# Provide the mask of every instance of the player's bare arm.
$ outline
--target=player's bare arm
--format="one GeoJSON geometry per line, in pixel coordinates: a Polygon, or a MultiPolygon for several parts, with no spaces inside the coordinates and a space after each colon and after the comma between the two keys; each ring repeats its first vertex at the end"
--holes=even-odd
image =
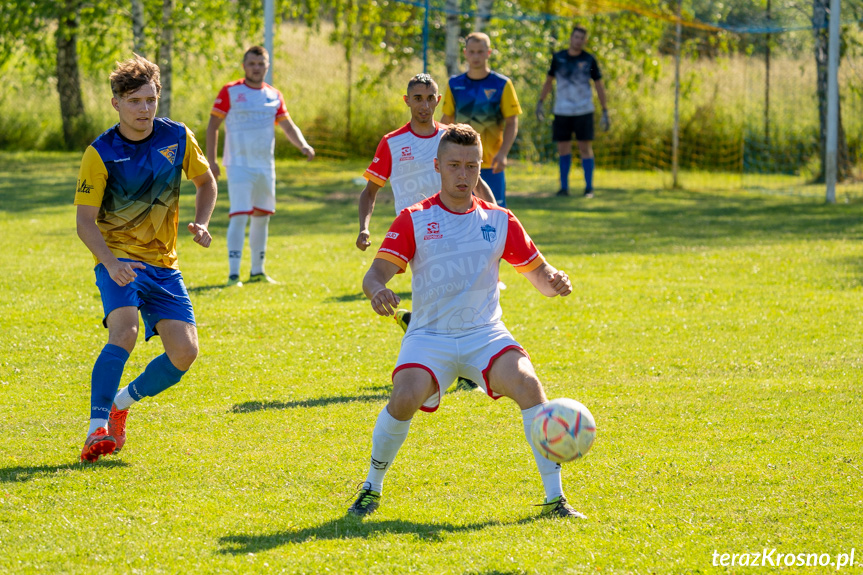
{"type": "Polygon", "coordinates": [[[196,187],[196,204],[195,221],[188,224],[188,230],[194,237],[194,241],[205,248],[210,246],[212,238],[208,230],[208,225],[216,203],[217,193],[216,179],[210,170],[192,179],[196,187]]]}
{"type": "Polygon", "coordinates": [[[401,270],[396,264],[382,259],[375,259],[363,280],[363,291],[370,300],[373,310],[381,316],[393,316],[400,302],[400,297],[385,285],[401,270]]]}
{"type": "Polygon", "coordinates": [[[374,210],[376,196],[381,187],[375,183],[369,180],[360,195],[359,200],[359,216],[360,228],[356,243],[357,248],[364,251],[370,246],[370,235],[369,228],[371,216],[374,210]]]}
{"type": "Polygon", "coordinates": [[[547,263],[543,264],[531,271],[524,274],[527,278],[536,288],[542,294],[549,297],[559,296],[568,296],[572,291],[572,285],[568,276],[564,271],[556,269],[547,263]]]}
{"type": "Polygon", "coordinates": [[[543,107],[545,100],[551,92],[553,88],[554,76],[547,75],[545,82],[543,85],[539,99],[536,105],[536,117],[541,123],[545,118],[545,113],[543,107]]]}
{"type": "Polygon", "coordinates": [[[490,188],[486,182],[481,178],[480,178],[477,185],[473,191],[473,195],[493,205],[497,205],[497,203],[490,188]]]}
{"type": "Polygon", "coordinates": [[[279,122],[279,125],[290,142],[306,156],[307,160],[312,160],[315,156],[315,151],[307,142],[298,126],[288,117],[287,117],[279,122]]]}
{"type": "Polygon", "coordinates": [[[594,80],[594,86],[602,109],[602,113],[600,123],[600,128],[604,131],[608,131],[610,128],[610,121],[608,113],[606,93],[602,79],[594,80]]]}
{"type": "Polygon", "coordinates": [[[452,124],[454,121],[454,117],[447,114],[443,114],[441,118],[440,123],[446,125],[452,124]]]}
{"type": "Polygon", "coordinates": [[[219,132],[219,128],[223,121],[223,118],[211,114],[209,121],[206,134],[206,153],[211,172],[217,181],[220,176],[220,168],[217,160],[217,156],[219,132]]]}
{"type": "Polygon", "coordinates": [[[506,168],[507,162],[507,156],[515,140],[518,129],[518,118],[516,115],[505,118],[505,123],[502,146],[498,152],[494,157],[492,161],[492,169],[495,174],[502,172],[506,168]]]}
{"type": "Polygon", "coordinates": [[[98,206],[77,205],[76,221],[77,233],[84,244],[105,267],[112,279],[120,286],[124,286],[134,281],[137,276],[134,270],[139,269],[145,269],[144,263],[136,262],[130,262],[118,260],[108,247],[102,234],[96,222],[99,210],[98,206]]]}

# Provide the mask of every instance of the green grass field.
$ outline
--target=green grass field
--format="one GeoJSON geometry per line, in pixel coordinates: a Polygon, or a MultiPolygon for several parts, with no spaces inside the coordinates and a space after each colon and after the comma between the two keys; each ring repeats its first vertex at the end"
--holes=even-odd
{"type": "MultiPolygon", "coordinates": [[[[750,552],[856,554],[857,573],[863,563],[863,408],[860,403],[863,275],[860,204],[828,206],[818,198],[746,194],[710,188],[670,191],[646,174],[641,188],[622,184],[637,179],[598,172],[596,199],[554,198],[555,168],[510,168],[511,206],[552,265],[568,270],[577,288],[569,298],[545,299],[507,266],[502,269],[504,321],[531,356],[550,397],[572,397],[590,406],[600,431],[588,457],[563,469],[568,497],[589,519],[570,522],[536,519],[543,491],[513,402],[462,392],[446,395],[437,414],[419,414],[387,480],[381,509],[364,523],[344,516],[357,484],[365,477],[374,420],[387,399],[400,333],[393,322],[374,315],[359,287],[374,254],[355,249],[357,183],[365,163],[279,162],[278,213],[271,224],[267,270],[282,284],[225,289],[227,196],[224,186],[212,224],[213,246],[206,251],[181,235],[180,262],[195,305],[203,351],[181,384],[132,408],[128,439],[122,454],[90,466],[77,463],[87,427],[90,368],[106,340],[90,254],[76,236],[72,203],[79,154],[0,154],[0,394],[0,572],[29,573],[645,573],[770,572],[780,568],[715,567],[713,554],[750,552]]],[[[161,342],[140,340],[127,366],[124,385],[162,350],[161,342]]],[[[392,204],[380,201],[373,222],[373,242],[379,241],[392,217],[392,204]]],[[[181,219],[192,218],[192,187],[185,184],[181,219]]],[[[836,571],[831,566],[781,568],[783,573],[836,571]]],[[[402,275],[393,286],[409,300],[409,281],[402,275]]]]}

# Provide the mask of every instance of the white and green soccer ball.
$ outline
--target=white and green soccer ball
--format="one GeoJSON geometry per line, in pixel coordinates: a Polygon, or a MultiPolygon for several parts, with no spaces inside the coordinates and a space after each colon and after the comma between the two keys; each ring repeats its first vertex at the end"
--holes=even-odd
{"type": "Polygon", "coordinates": [[[572,399],[560,398],[547,402],[533,420],[531,426],[531,436],[534,445],[545,458],[558,463],[569,462],[584,456],[592,446],[596,433],[595,421],[590,411],[582,404],[572,399]]]}

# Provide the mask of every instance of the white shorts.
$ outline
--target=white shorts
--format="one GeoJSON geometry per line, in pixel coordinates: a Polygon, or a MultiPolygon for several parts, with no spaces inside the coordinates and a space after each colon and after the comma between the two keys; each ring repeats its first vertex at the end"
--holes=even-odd
{"type": "Polygon", "coordinates": [[[393,376],[401,370],[409,368],[421,368],[430,373],[438,391],[425,402],[421,408],[425,412],[435,412],[439,406],[442,396],[459,376],[475,381],[493,400],[502,397],[491,389],[487,378],[494,360],[513,348],[529,358],[527,353],[514,339],[502,322],[498,322],[492,325],[472,329],[461,335],[453,336],[417,331],[410,331],[404,336],[393,376]]]}
{"type": "Polygon", "coordinates": [[[230,207],[229,216],[244,214],[252,214],[256,209],[270,214],[275,212],[275,168],[251,168],[239,166],[226,166],[230,207]]]}

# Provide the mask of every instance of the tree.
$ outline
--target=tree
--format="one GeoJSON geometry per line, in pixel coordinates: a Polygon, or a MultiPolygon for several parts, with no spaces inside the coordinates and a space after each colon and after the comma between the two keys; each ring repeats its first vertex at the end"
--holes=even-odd
{"type": "Polygon", "coordinates": [[[446,0],[445,17],[445,64],[448,76],[458,75],[460,71],[459,62],[459,49],[460,25],[459,4],[458,0],[446,0]]]}
{"type": "Polygon", "coordinates": [[[64,141],[68,149],[73,149],[80,146],[81,132],[86,125],[86,117],[81,90],[80,76],[78,67],[77,36],[79,25],[79,16],[80,0],[64,0],[61,11],[58,15],[55,37],[57,49],[56,67],[57,83],[62,119],[64,141]]]}

